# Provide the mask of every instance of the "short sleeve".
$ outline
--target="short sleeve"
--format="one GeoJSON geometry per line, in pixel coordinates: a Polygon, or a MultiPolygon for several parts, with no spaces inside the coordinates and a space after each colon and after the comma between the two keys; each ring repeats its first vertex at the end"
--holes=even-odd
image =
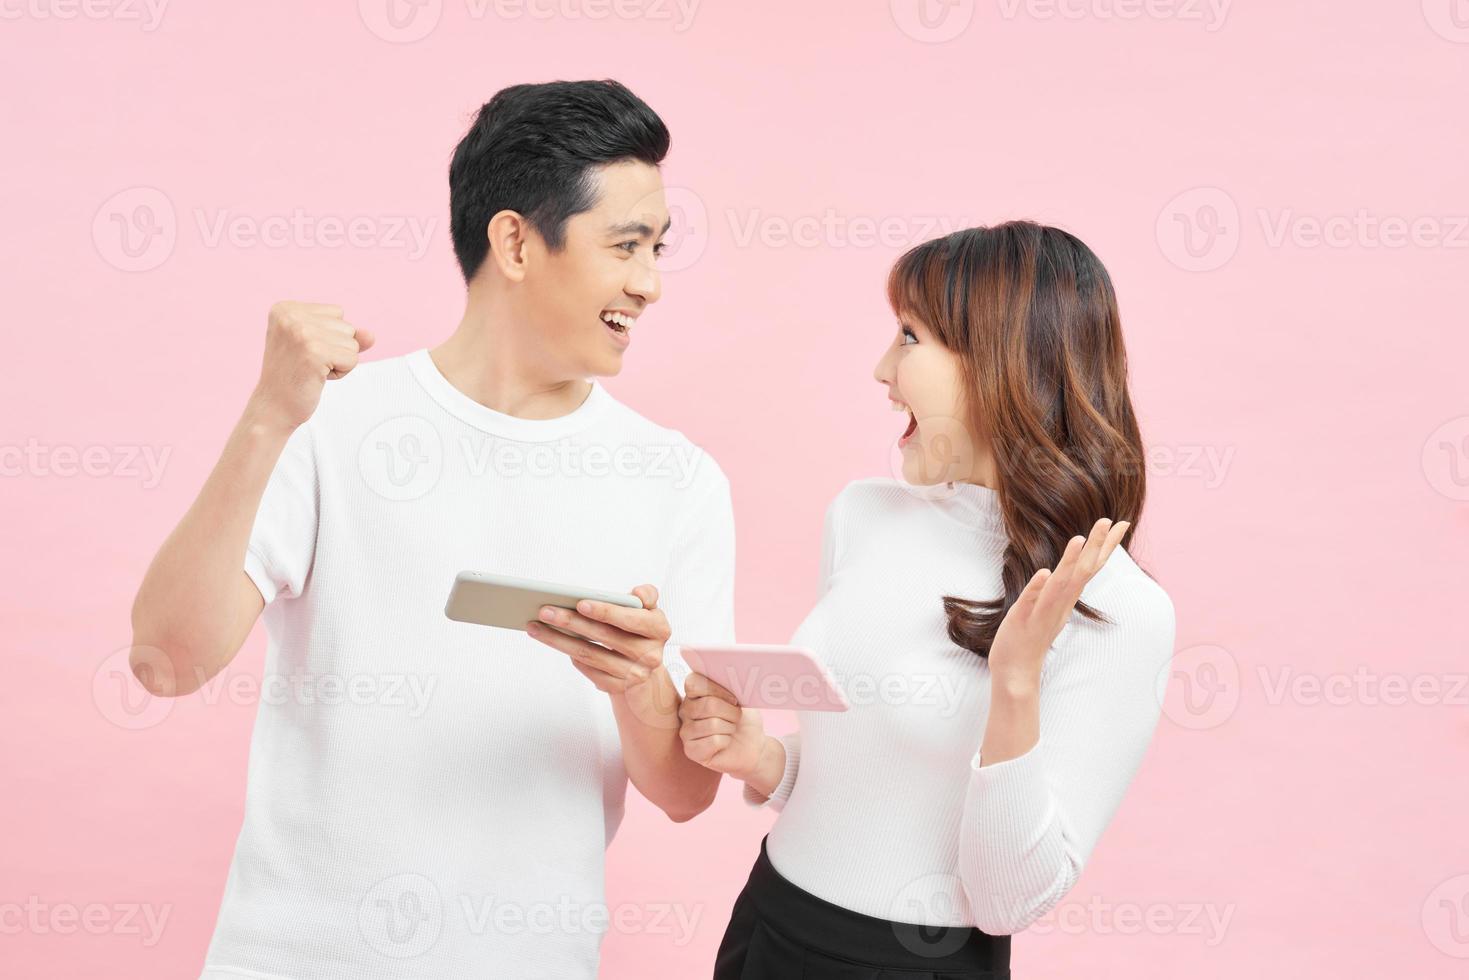
{"type": "Polygon", "coordinates": [[[702,464],[710,470],[689,491],[697,494],[684,514],[675,542],[668,579],[660,588],[660,605],[669,620],[671,638],[664,650],[664,663],[681,697],[685,678],[690,671],[677,649],[682,643],[733,644],[735,640],[734,604],[735,530],[730,482],[711,457],[705,455],[702,464]]]}
{"type": "Polygon", "coordinates": [[[244,562],[244,570],[259,590],[266,605],[278,597],[301,596],[313,562],[319,515],[319,488],[312,428],[309,422],[298,427],[288,439],[267,483],[252,529],[244,562]]]}

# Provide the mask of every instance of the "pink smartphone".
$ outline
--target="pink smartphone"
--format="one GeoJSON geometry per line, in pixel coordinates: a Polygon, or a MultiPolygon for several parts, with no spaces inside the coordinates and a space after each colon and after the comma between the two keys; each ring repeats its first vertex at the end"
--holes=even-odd
{"type": "Polygon", "coordinates": [[[701,673],[730,691],[744,708],[842,712],[849,709],[849,703],[825,666],[807,649],[795,646],[746,644],[720,645],[680,645],[682,658],[694,672],[701,673]]]}

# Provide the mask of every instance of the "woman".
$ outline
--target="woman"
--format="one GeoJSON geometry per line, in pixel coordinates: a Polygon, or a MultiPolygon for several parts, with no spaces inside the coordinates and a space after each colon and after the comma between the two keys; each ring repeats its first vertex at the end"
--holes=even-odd
{"type": "Polygon", "coordinates": [[[689,758],[744,781],[746,801],[780,811],[731,916],[716,962],[715,980],[889,976],[906,970],[941,978],[1008,977],[1010,938],[1053,907],[1071,889],[1139,765],[1161,711],[1154,686],[1173,649],[1174,619],[1170,598],[1126,553],[1144,501],[1143,449],[1127,389],[1126,363],[1113,284],[1098,259],[1082,242],[1060,229],[1016,222],[959,232],[911,249],[892,269],[887,288],[899,329],[874,372],[909,423],[901,439],[904,482],[872,478],[848,484],[826,511],[821,597],[792,640],[817,652],[846,687],[853,709],[841,714],[801,712],[799,733],[778,739],[765,735],[759,715],[700,674],[688,677],[680,731],[689,758]]]}

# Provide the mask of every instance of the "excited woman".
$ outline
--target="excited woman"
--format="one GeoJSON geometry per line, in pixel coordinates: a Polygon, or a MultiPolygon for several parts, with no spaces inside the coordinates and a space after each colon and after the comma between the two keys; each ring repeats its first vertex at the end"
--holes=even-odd
{"type": "Polygon", "coordinates": [[[697,673],[687,679],[681,733],[690,759],[744,781],[746,801],[780,811],[734,909],[717,958],[715,978],[875,978],[906,969],[944,978],[1009,977],[1010,938],[1052,908],[1073,886],[1140,764],[1161,712],[1155,685],[1173,650],[1174,612],[1167,594],[1127,554],[1144,501],[1143,447],[1127,388],[1127,367],[1114,288],[1098,258],[1077,238],[1053,227],[1016,222],[958,232],[909,250],[890,272],[887,295],[900,324],[874,375],[910,422],[901,440],[904,480],[864,479],[848,484],[826,511],[820,598],[791,641],[814,650],[848,687],[853,709],[845,713],[800,712],[798,734],[767,737],[757,711],[739,709],[732,694],[697,673]],[[853,697],[859,678],[874,697],[853,697]]]}

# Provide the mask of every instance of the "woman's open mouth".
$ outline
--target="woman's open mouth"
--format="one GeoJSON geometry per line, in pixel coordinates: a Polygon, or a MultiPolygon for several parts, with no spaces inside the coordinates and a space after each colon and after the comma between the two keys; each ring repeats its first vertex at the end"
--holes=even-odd
{"type": "Polygon", "coordinates": [[[900,448],[906,445],[916,431],[918,426],[915,416],[910,409],[908,425],[898,441],[898,445],[900,448]]]}

